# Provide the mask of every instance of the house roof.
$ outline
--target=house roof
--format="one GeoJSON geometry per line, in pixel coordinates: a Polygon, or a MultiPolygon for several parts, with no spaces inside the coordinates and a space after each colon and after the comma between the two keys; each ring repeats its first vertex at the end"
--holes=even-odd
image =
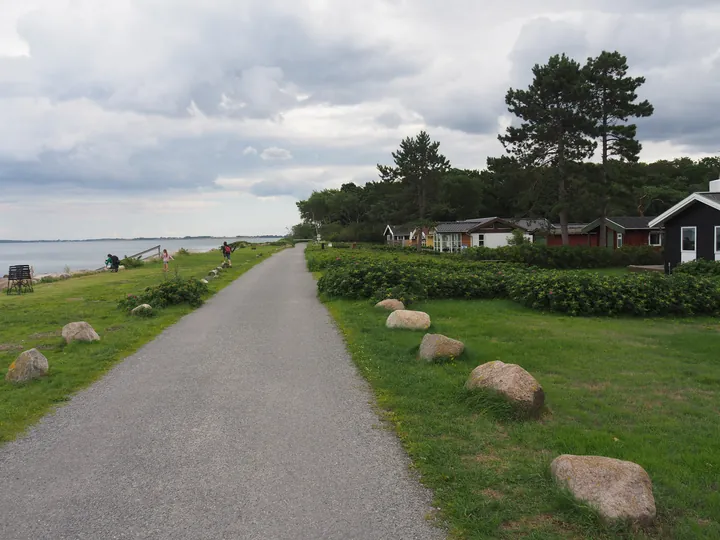
{"type": "Polygon", "coordinates": [[[702,203],[715,209],[720,210],[720,193],[716,192],[697,192],[690,195],[662,214],[652,220],[649,224],[652,227],[657,227],[662,225],[671,218],[692,204],[696,202],[702,203]]]}
{"type": "Polygon", "coordinates": [[[496,217],[475,218],[461,221],[441,223],[437,225],[435,231],[439,233],[467,233],[485,226],[497,221],[508,226],[528,230],[517,220],[501,218],[494,216],[496,217]]]}
{"type": "MultiPolygon", "coordinates": [[[[610,217],[606,218],[606,223],[608,228],[624,234],[627,230],[647,230],[657,228],[657,227],[651,225],[651,221],[656,218],[653,216],[618,216],[616,217],[610,217]]],[[[586,225],[583,229],[583,233],[587,233],[599,227],[602,221],[602,217],[586,225]]]]}
{"type": "Polygon", "coordinates": [[[414,229],[406,225],[387,225],[384,234],[389,230],[393,236],[409,236],[414,229]]]}
{"type": "Polygon", "coordinates": [[[544,230],[546,231],[551,229],[553,225],[550,221],[544,218],[540,219],[521,218],[519,219],[511,219],[505,220],[517,225],[522,228],[530,232],[538,232],[544,230]]]}
{"type": "MultiPolygon", "coordinates": [[[[541,234],[560,235],[561,233],[561,228],[560,224],[551,224],[549,228],[537,229],[533,232],[541,234]]],[[[585,223],[568,223],[568,232],[570,235],[583,234],[587,234],[582,230],[588,225],[585,223]]]]}

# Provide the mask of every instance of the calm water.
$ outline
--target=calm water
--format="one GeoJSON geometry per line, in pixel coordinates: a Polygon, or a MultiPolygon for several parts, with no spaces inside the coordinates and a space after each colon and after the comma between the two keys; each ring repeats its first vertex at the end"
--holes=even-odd
{"type": "Polygon", "coordinates": [[[225,241],[244,240],[255,243],[278,240],[274,238],[239,238],[190,239],[170,240],[115,240],[82,242],[0,243],[0,276],[6,274],[10,265],[27,264],[33,266],[36,274],[63,272],[67,266],[73,271],[78,270],[102,268],[108,253],[123,257],[135,254],[159,244],[171,253],[183,248],[198,252],[204,252],[218,247],[225,241]]]}

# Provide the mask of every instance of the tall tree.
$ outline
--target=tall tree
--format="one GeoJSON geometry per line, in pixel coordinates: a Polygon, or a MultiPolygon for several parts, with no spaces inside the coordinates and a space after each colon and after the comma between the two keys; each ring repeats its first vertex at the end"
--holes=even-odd
{"type": "MultiPolygon", "coordinates": [[[[627,75],[628,67],[627,58],[618,52],[603,51],[598,57],[588,59],[582,71],[589,85],[591,113],[595,123],[595,134],[600,142],[602,165],[602,179],[600,188],[601,216],[605,220],[613,194],[618,192],[616,188],[618,179],[610,162],[612,158],[633,163],[638,161],[642,146],[636,138],[637,125],[628,122],[630,118],[650,117],[654,111],[653,106],[646,100],[638,103],[636,91],[645,81],[645,77],[631,77],[627,75]]],[[[606,245],[606,226],[600,228],[600,245],[606,245]]]]}
{"type": "MultiPolygon", "coordinates": [[[[427,132],[422,131],[416,136],[403,139],[398,150],[392,153],[395,166],[377,165],[380,176],[383,181],[390,182],[400,181],[412,194],[417,208],[417,217],[416,224],[419,230],[429,224],[427,217],[428,202],[431,196],[435,193],[443,175],[449,171],[450,164],[446,157],[438,152],[440,143],[432,140],[427,132]]],[[[421,250],[421,235],[420,231],[417,235],[417,250],[421,250]]]]}
{"type": "Polygon", "coordinates": [[[507,109],[522,121],[519,127],[509,126],[505,135],[500,135],[499,139],[507,151],[527,167],[551,167],[557,179],[558,193],[556,206],[560,221],[563,245],[569,245],[568,224],[568,202],[567,191],[571,176],[569,165],[574,162],[579,162],[591,156],[597,146],[592,136],[594,124],[588,110],[589,90],[579,64],[564,54],[551,57],[546,65],[535,65],[532,70],[534,78],[527,90],[509,89],[506,96],[507,109]]]}

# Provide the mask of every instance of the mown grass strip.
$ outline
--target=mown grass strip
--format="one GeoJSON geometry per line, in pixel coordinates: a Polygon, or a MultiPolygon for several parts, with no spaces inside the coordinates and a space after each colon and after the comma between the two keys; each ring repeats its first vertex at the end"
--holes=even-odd
{"type": "Polygon", "coordinates": [[[388,312],[374,309],[368,301],[334,300],[325,302],[342,331],[360,372],[366,377],[425,482],[433,491],[454,538],[608,539],[613,538],[720,539],[720,453],[716,452],[720,433],[720,365],[717,361],[718,325],[713,319],[601,319],[575,318],[535,312],[507,301],[432,300],[413,307],[428,312],[434,321],[431,330],[466,342],[466,353],[452,363],[428,364],[414,359],[423,333],[387,330],[383,325],[388,312]],[[605,528],[591,509],[578,504],[556,488],[549,475],[549,463],[561,453],[601,455],[637,462],[646,468],[653,481],[658,513],[657,527],[644,532],[625,527],[605,528]],[[516,363],[530,371],[545,388],[550,414],[538,422],[514,422],[501,407],[464,391],[464,381],[475,366],[493,360],[516,363]]]}

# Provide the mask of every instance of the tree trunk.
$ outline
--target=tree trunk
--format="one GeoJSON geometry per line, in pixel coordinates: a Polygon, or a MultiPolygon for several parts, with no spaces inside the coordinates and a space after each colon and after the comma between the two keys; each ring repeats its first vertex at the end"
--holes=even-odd
{"type": "MultiPolygon", "coordinates": [[[[607,228],[605,224],[608,211],[610,186],[609,185],[608,156],[608,122],[607,115],[603,111],[602,131],[601,135],[602,151],[602,191],[601,223],[599,239],[599,245],[605,248],[607,241],[607,228]]],[[[603,92],[603,108],[605,99],[603,92]]]]}
{"type": "Polygon", "coordinates": [[[559,213],[561,230],[562,246],[569,246],[568,217],[567,207],[566,204],[567,196],[565,172],[564,151],[564,141],[561,137],[558,147],[558,161],[559,191],[558,196],[560,209],[559,213]]]}

